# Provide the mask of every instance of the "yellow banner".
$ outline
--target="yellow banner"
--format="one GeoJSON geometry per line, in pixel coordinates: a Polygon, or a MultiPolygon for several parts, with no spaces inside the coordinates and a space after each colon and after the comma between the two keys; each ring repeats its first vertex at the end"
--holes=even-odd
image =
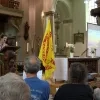
{"type": "Polygon", "coordinates": [[[45,68],[45,78],[48,79],[51,77],[55,69],[54,53],[53,44],[53,42],[51,30],[51,25],[50,20],[48,20],[45,32],[41,46],[40,53],[39,54],[39,58],[42,62],[45,68]]]}

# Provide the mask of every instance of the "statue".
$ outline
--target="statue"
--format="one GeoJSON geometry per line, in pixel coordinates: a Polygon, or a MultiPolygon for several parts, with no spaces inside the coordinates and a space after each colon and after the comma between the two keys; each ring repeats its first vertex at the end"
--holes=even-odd
{"type": "Polygon", "coordinates": [[[24,39],[27,40],[29,36],[29,32],[28,34],[29,30],[29,26],[30,27],[28,23],[29,22],[26,22],[24,28],[24,39]]]}

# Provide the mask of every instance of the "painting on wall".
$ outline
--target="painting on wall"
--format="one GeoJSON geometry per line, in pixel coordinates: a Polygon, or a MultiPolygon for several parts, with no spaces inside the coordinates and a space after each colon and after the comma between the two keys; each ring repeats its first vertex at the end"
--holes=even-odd
{"type": "Polygon", "coordinates": [[[82,42],[84,45],[84,33],[77,32],[79,33],[75,33],[74,36],[74,44],[78,42],[82,42]]]}

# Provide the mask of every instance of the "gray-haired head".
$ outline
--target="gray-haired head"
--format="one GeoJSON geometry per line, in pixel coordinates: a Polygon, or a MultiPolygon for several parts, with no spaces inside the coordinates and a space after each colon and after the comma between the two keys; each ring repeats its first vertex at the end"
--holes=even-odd
{"type": "Polygon", "coordinates": [[[30,100],[30,92],[29,88],[22,79],[21,77],[13,73],[9,73],[1,77],[0,78],[0,100],[30,100]]]}
{"type": "Polygon", "coordinates": [[[100,100],[100,88],[96,88],[95,90],[94,88],[94,100],[100,100]]]}
{"type": "Polygon", "coordinates": [[[71,83],[82,83],[86,82],[87,76],[87,70],[86,66],[83,65],[83,64],[76,62],[77,63],[72,63],[70,67],[70,74],[69,72],[70,76],[69,74],[70,78],[71,83]]]}
{"type": "Polygon", "coordinates": [[[40,70],[41,64],[40,60],[35,56],[30,56],[26,58],[24,64],[24,69],[26,73],[35,74],[40,70]]]}

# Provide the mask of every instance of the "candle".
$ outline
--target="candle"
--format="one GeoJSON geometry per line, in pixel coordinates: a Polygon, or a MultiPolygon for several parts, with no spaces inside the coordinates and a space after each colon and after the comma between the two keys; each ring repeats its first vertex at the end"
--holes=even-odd
{"type": "Polygon", "coordinates": [[[18,46],[18,42],[16,40],[16,46],[18,46]]]}
{"type": "Polygon", "coordinates": [[[27,52],[29,52],[29,43],[27,43],[27,52]]]}
{"type": "Polygon", "coordinates": [[[69,47],[69,45],[67,41],[66,43],[66,47],[69,47]]]}
{"type": "Polygon", "coordinates": [[[42,10],[41,15],[42,19],[44,16],[44,12],[42,10]]]}

